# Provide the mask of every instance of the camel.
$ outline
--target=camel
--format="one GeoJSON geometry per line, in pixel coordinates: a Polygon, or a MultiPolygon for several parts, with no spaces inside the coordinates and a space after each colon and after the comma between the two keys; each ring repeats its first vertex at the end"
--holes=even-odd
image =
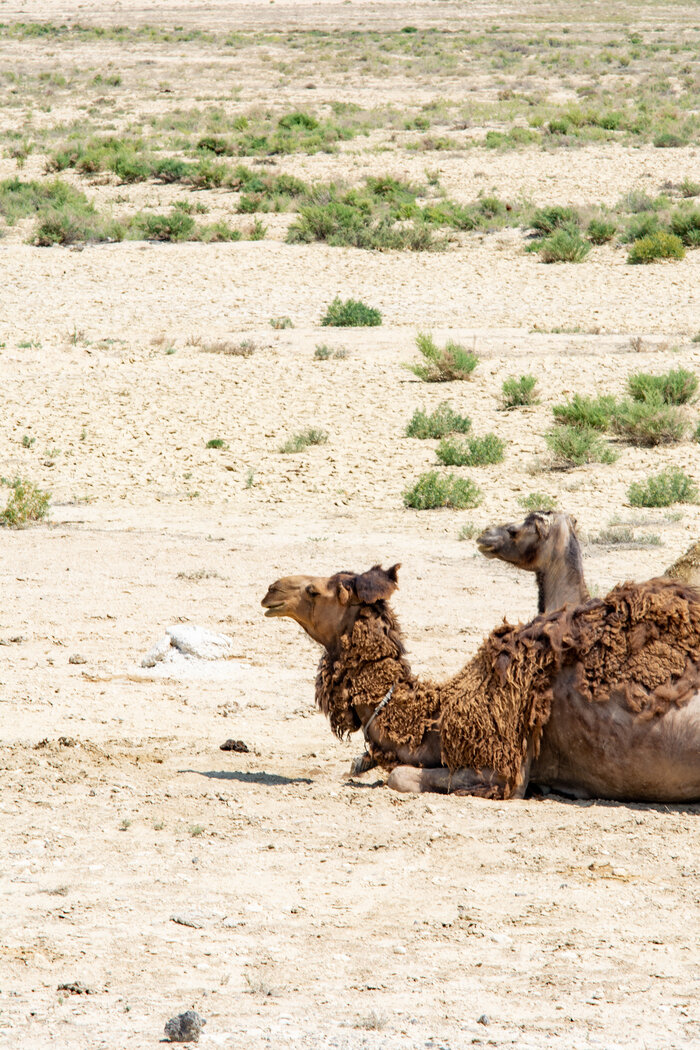
{"type": "MultiPolygon", "coordinates": [[[[588,600],[590,596],[584,577],[581,547],[576,531],[576,519],[563,512],[539,511],[530,513],[520,525],[512,523],[487,529],[476,541],[479,550],[485,557],[502,560],[523,569],[535,572],[538,590],[538,614],[560,609],[566,604],[578,605],[588,600]]],[[[664,572],[664,576],[695,586],[700,586],[700,542],[696,542],[664,572]]]]}
{"type": "Polygon", "coordinates": [[[700,541],[696,541],[665,571],[664,575],[672,579],[679,580],[692,586],[700,586],[700,541]]]}
{"type": "Polygon", "coordinates": [[[501,625],[487,637],[473,659],[452,678],[441,684],[418,680],[410,669],[399,624],[388,600],[398,587],[398,564],[385,571],[378,565],[363,573],[339,572],[329,577],[291,576],[273,582],[262,601],[266,617],[291,617],[323,650],[316,682],[316,702],[340,739],[362,728],[371,761],[390,770],[387,786],[402,792],[448,792],[506,799],[522,797],[531,783],[581,798],[597,797],[629,801],[684,802],[700,800],[700,591],[665,579],[617,586],[607,597],[538,617],[526,626],[501,625]]]}
{"type": "Polygon", "coordinates": [[[538,613],[542,614],[562,607],[566,604],[580,605],[590,597],[584,578],[581,550],[576,531],[576,521],[572,516],[562,512],[538,511],[529,514],[521,524],[512,523],[487,529],[476,541],[479,551],[486,557],[502,560],[521,568],[535,572],[538,590],[538,613]]]}

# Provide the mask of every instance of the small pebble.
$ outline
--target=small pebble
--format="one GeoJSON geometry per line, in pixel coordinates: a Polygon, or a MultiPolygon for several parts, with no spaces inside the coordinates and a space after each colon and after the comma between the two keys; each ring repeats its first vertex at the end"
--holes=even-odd
{"type": "Polygon", "coordinates": [[[490,1020],[487,1014],[483,1014],[478,1018],[477,1023],[486,1026],[490,1024],[490,1020]]]}
{"type": "Polygon", "coordinates": [[[68,658],[68,663],[72,665],[80,665],[88,663],[85,657],[79,653],[74,653],[68,658]]]}

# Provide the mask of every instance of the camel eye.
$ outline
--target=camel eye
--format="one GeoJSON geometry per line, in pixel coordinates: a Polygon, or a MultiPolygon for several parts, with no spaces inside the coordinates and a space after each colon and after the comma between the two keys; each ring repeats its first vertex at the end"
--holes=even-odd
{"type": "Polygon", "coordinates": [[[320,593],[315,586],[310,584],[311,585],[307,585],[306,590],[307,595],[312,598],[316,597],[320,593]]]}

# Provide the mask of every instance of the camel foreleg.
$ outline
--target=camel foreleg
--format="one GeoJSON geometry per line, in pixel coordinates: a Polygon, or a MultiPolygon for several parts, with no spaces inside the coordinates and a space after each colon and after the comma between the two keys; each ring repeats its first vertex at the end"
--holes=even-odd
{"type": "Polygon", "coordinates": [[[483,797],[504,798],[505,781],[491,770],[484,770],[480,772],[468,768],[457,770],[451,773],[446,767],[424,768],[402,765],[394,768],[387,781],[387,786],[394,790],[405,793],[415,793],[428,792],[477,795],[483,797]]]}

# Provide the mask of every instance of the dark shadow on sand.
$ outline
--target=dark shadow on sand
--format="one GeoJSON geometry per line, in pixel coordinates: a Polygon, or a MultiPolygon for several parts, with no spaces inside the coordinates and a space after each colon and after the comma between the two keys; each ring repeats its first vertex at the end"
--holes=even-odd
{"type": "Polygon", "coordinates": [[[190,769],[184,769],[177,772],[184,773],[193,773],[208,778],[224,780],[231,780],[247,784],[257,784],[267,786],[283,786],[295,784],[312,784],[314,780],[304,777],[291,778],[276,774],[271,774],[264,772],[224,771],[206,771],[190,769]]]}

